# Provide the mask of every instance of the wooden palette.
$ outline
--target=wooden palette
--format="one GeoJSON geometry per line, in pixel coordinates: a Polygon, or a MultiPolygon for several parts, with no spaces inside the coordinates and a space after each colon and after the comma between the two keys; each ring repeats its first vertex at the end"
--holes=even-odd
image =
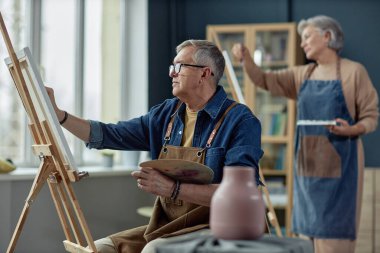
{"type": "Polygon", "coordinates": [[[155,169],[168,176],[174,179],[179,180],[183,182],[202,184],[207,184],[212,182],[213,177],[214,173],[213,173],[212,169],[205,165],[198,163],[190,161],[178,159],[162,159],[158,160],[145,161],[139,164],[140,167],[149,167],[155,169]]]}

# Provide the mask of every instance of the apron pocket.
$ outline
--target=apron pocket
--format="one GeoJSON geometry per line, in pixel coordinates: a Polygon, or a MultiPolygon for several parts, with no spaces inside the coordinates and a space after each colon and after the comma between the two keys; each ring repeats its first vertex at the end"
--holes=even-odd
{"type": "Polygon", "coordinates": [[[163,147],[162,148],[158,159],[181,159],[199,163],[204,164],[204,150],[203,148],[195,147],[189,147],[177,146],[167,145],[163,147]]]}
{"type": "Polygon", "coordinates": [[[298,176],[311,177],[334,178],[341,178],[341,159],[339,155],[334,147],[327,137],[322,135],[323,136],[305,136],[301,137],[301,140],[299,150],[297,157],[297,172],[298,176]]]}
{"type": "Polygon", "coordinates": [[[178,199],[172,200],[172,199],[168,197],[164,197],[164,203],[167,204],[171,204],[179,206],[182,206],[183,202],[182,204],[182,200],[178,199]]]}

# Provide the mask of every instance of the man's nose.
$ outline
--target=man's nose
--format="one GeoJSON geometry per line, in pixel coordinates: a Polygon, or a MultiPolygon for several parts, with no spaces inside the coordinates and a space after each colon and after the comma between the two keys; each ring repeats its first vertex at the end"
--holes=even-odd
{"type": "Polygon", "coordinates": [[[178,76],[178,75],[174,70],[170,70],[172,71],[169,71],[169,76],[173,78],[174,77],[178,76]]]}

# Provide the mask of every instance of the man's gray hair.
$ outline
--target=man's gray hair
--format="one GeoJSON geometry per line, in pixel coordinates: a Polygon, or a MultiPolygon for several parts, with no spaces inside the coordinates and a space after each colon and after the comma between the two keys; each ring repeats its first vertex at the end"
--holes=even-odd
{"type": "Polygon", "coordinates": [[[343,48],[344,42],[344,36],[343,31],[339,23],[334,19],[330,17],[322,15],[318,15],[307,19],[302,19],[299,23],[297,29],[298,33],[301,35],[303,31],[306,27],[311,25],[321,30],[322,34],[323,33],[329,32],[331,36],[331,39],[328,44],[329,47],[339,52],[343,48]]]}
{"type": "Polygon", "coordinates": [[[213,77],[215,81],[215,85],[217,85],[223,75],[224,70],[225,66],[225,61],[223,56],[221,52],[214,43],[204,40],[196,40],[190,39],[192,40],[186,40],[176,47],[177,54],[185,47],[193,46],[196,50],[193,56],[193,59],[196,64],[210,67],[211,70],[214,75],[213,77]]]}

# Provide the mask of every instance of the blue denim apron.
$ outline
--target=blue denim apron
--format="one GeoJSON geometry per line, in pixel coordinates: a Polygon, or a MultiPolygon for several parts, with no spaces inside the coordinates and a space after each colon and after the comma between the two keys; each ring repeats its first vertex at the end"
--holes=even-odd
{"type": "MultiPolygon", "coordinates": [[[[317,238],[356,239],[356,201],[358,172],[357,149],[357,138],[335,135],[329,132],[325,126],[305,126],[299,125],[296,130],[294,178],[293,227],[293,232],[317,238]]],[[[314,68],[308,73],[305,80],[300,89],[297,105],[297,120],[334,120],[338,118],[345,119],[350,125],[354,124],[346,105],[342,88],[340,74],[340,62],[338,59],[337,68],[337,80],[308,80],[314,68]]]]}

